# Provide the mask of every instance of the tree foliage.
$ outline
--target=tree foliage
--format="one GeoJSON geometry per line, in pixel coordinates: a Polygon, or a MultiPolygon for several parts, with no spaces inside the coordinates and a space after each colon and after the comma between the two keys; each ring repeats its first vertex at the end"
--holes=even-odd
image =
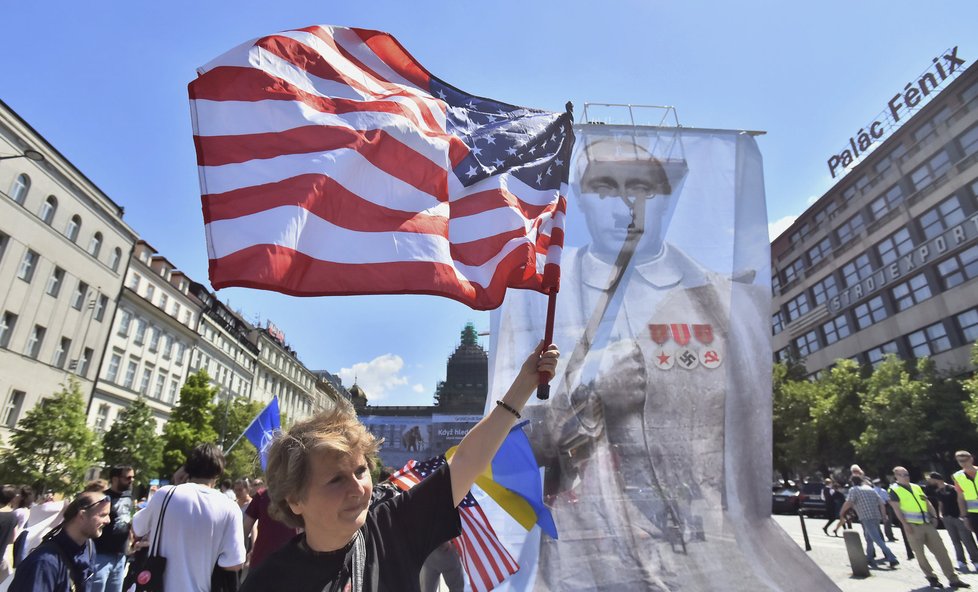
{"type": "Polygon", "coordinates": [[[243,397],[235,397],[229,400],[221,402],[216,408],[212,420],[212,427],[217,434],[223,434],[223,438],[219,437],[217,443],[225,452],[233,443],[235,447],[226,453],[225,473],[231,478],[250,477],[261,473],[261,467],[258,457],[258,450],[244,437],[238,439],[265,406],[257,401],[251,401],[243,397]]]}
{"type": "Polygon", "coordinates": [[[171,475],[184,463],[187,456],[194,447],[203,442],[216,442],[218,438],[213,426],[213,418],[215,407],[213,402],[219,391],[218,387],[212,387],[206,370],[201,369],[197,373],[190,375],[180,391],[180,398],[164,428],[163,439],[163,475],[171,475]]]}
{"type": "Polygon", "coordinates": [[[2,462],[5,481],[16,483],[29,483],[38,491],[50,489],[67,495],[81,490],[86,471],[98,462],[97,436],[87,427],[85,404],[78,381],[71,377],[61,390],[50,397],[44,398],[19,421],[10,442],[11,447],[2,462]]]}
{"type": "Polygon", "coordinates": [[[160,470],[162,466],[163,442],[156,431],[156,423],[151,409],[142,396],[120,413],[117,419],[103,437],[102,443],[103,459],[106,466],[129,465],[133,467],[135,474],[135,484],[147,486],[151,479],[161,477],[160,470]]]}

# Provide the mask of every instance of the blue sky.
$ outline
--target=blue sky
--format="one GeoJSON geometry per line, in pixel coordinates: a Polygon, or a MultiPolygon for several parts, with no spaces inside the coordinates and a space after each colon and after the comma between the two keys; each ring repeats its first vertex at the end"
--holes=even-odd
{"type": "MultiPolygon", "coordinates": [[[[886,107],[887,101],[931,64],[931,59],[954,45],[968,67],[978,56],[975,29],[978,4],[971,2],[918,3],[827,0],[819,3],[674,1],[564,2],[336,2],[176,1],[151,5],[111,0],[85,3],[60,1],[7,3],[3,10],[4,65],[0,74],[0,97],[126,210],[126,219],[145,239],[190,276],[206,283],[206,254],[186,89],[197,67],[245,40],[282,30],[315,24],[349,25],[389,31],[435,75],[471,93],[531,107],[558,110],[570,99],[580,112],[584,102],[674,105],[685,126],[765,130],[758,143],[764,156],[769,219],[773,224],[793,217],[832,185],[825,161],[886,107]]],[[[489,316],[443,298],[413,296],[344,297],[302,299],[253,290],[227,289],[218,294],[250,319],[273,319],[308,366],[341,373],[348,385],[354,373],[371,396],[380,404],[428,404],[466,321],[487,330],[489,316]]]]}

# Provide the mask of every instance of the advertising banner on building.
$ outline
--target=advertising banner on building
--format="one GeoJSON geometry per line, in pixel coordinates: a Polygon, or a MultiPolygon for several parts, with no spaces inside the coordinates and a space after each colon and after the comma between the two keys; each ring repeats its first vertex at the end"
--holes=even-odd
{"type": "Polygon", "coordinates": [[[380,456],[383,463],[388,466],[395,468],[401,468],[409,459],[424,460],[436,454],[432,450],[431,415],[407,416],[365,415],[360,417],[361,421],[373,435],[384,440],[380,450],[380,456]]]}
{"type": "MultiPolygon", "coordinates": [[[[512,590],[629,590],[684,591],[831,590],[836,588],[770,518],[771,430],[770,259],[761,158],[753,135],[737,131],[585,125],[575,129],[578,138],[573,159],[555,337],[562,354],[549,401],[531,400],[523,414],[531,420],[527,430],[543,475],[545,501],[551,508],[560,538],[556,540],[513,525],[500,534],[522,566],[509,585],[512,590]]],[[[547,298],[522,290],[508,296],[502,308],[493,312],[489,404],[502,397],[529,351],[543,336],[547,298]]]]}

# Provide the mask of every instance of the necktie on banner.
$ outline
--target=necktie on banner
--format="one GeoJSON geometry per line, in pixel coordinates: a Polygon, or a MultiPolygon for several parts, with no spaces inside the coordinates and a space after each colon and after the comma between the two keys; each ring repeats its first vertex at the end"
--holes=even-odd
{"type": "MultiPolygon", "coordinates": [[[[461,535],[451,541],[453,546],[460,555],[473,592],[482,592],[492,590],[511,575],[518,571],[519,565],[499,540],[487,517],[470,492],[465,497],[458,507],[462,529],[461,535]]],[[[389,480],[401,489],[406,491],[421,481],[446,462],[445,457],[441,456],[420,462],[411,459],[402,469],[396,471],[389,480]]]]}
{"type": "Polygon", "coordinates": [[[478,310],[499,307],[508,286],[547,292],[558,289],[567,181],[573,137],[571,112],[559,114],[520,107],[464,93],[432,75],[391,36],[378,31],[327,26],[314,26],[263,37],[239,46],[199,69],[199,76],[189,87],[212,286],[244,286],[303,296],[396,293],[432,294],[452,298],[478,310]]]}
{"type": "Polygon", "coordinates": [[[281,430],[281,423],[278,399],[276,395],[270,402],[254,419],[245,431],[245,436],[259,451],[262,470],[266,471],[268,449],[276,433],[281,430]]]}

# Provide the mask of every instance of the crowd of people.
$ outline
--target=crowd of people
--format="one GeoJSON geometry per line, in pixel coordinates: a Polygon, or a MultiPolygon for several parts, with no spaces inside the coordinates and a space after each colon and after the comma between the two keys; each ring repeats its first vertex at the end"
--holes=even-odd
{"type": "Polygon", "coordinates": [[[135,474],[131,466],[110,467],[108,481],[95,480],[71,500],[60,503],[57,513],[31,524],[20,516],[35,514],[19,489],[8,485],[0,489],[0,544],[21,543],[9,592],[116,592],[149,589],[158,580],[167,591],[212,592],[285,590],[311,591],[421,590],[421,570],[429,555],[460,534],[460,518],[456,509],[503,442],[543,374],[553,375],[558,356],[557,348],[541,344],[526,360],[511,388],[461,442],[449,461],[406,493],[375,496],[371,473],[377,462],[380,443],[351,412],[337,408],[300,421],[276,436],[269,450],[266,469],[267,487],[259,480],[222,480],[225,458],[220,448],[210,442],[196,445],[170,483],[151,493],[144,503],[133,503],[132,490],[135,474]]]}
{"type": "Polygon", "coordinates": [[[969,558],[974,572],[978,573],[978,547],[975,537],[978,532],[978,469],[970,452],[961,449],[954,454],[961,470],[954,472],[949,483],[941,473],[931,472],[919,483],[911,482],[910,473],[903,465],[892,468],[892,483],[884,477],[872,479],[856,464],[851,466],[847,484],[837,479],[825,478],[822,490],[827,519],[822,531],[827,535],[832,527],[832,536],[838,536],[839,528],[849,528],[856,517],[861,525],[866,545],[866,555],[871,565],[877,566],[876,547],[891,568],[897,568],[899,561],[886,543],[897,541],[893,528],[898,526],[932,589],[943,589],[943,584],[928,560],[925,550],[932,554],[952,589],[971,588],[958,574],[968,572],[969,558]],[[937,530],[940,525],[945,527],[957,559],[956,569],[937,530]]]}

